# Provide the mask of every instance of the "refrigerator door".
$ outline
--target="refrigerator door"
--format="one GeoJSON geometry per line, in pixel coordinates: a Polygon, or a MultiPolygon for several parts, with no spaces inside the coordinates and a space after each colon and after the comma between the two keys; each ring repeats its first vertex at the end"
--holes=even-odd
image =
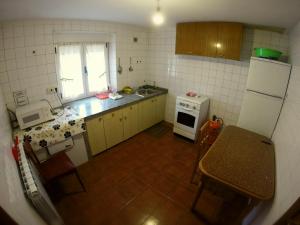
{"type": "Polygon", "coordinates": [[[271,138],[276,125],[277,120],[279,116],[283,101],[283,99],[279,98],[271,97],[266,95],[255,93],[256,92],[247,91],[244,97],[238,123],[237,125],[242,128],[252,131],[265,136],[271,138]]]}
{"type": "Polygon", "coordinates": [[[252,57],[250,63],[247,85],[246,89],[273,96],[284,97],[287,86],[288,81],[291,68],[291,65],[284,63],[271,60],[252,57]]]}

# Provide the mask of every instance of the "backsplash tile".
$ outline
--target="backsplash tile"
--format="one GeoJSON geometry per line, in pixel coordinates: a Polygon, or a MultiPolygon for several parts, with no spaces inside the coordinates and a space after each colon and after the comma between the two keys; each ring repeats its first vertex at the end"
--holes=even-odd
{"type": "MultiPolygon", "coordinates": [[[[166,111],[166,120],[170,122],[174,121],[175,102],[176,96],[184,94],[189,91],[194,91],[201,95],[206,95],[211,99],[210,106],[210,117],[214,114],[223,118],[226,124],[236,124],[238,119],[245,88],[249,66],[249,60],[252,53],[255,30],[251,29],[245,29],[244,34],[243,47],[241,53],[241,61],[237,61],[197,56],[191,56],[175,55],[176,28],[174,27],[154,29],[150,31],[149,38],[149,79],[155,80],[158,85],[169,89],[169,94],[166,111]]],[[[284,36],[277,36],[283,39],[287,43],[284,36]]]]}
{"type": "MultiPolygon", "coordinates": [[[[241,61],[236,61],[196,56],[175,55],[175,43],[176,27],[164,27],[157,29],[150,29],[123,24],[96,21],[76,20],[34,20],[30,21],[15,21],[2,23],[3,29],[3,36],[0,40],[0,84],[4,92],[5,101],[10,107],[14,108],[12,92],[21,89],[26,89],[30,101],[35,101],[46,97],[55,105],[59,104],[56,96],[46,94],[46,88],[50,86],[57,86],[53,36],[53,32],[84,32],[105,32],[114,34],[116,42],[110,46],[116,50],[115,55],[110,55],[110,71],[112,75],[111,84],[120,89],[126,85],[137,86],[144,84],[144,80],[156,81],[156,85],[168,88],[169,92],[165,117],[167,121],[173,122],[176,96],[183,94],[190,90],[195,91],[200,94],[207,95],[211,98],[211,106],[210,115],[215,114],[225,119],[226,124],[236,124],[238,118],[246,82],[250,58],[255,39],[261,40],[256,37],[258,32],[260,37],[273,35],[250,29],[245,29],[243,45],[241,56],[241,61]],[[120,56],[123,69],[123,73],[118,75],[115,66],[120,56]],[[129,73],[129,59],[131,55],[134,71],[129,73]],[[133,37],[137,37],[139,42],[133,43],[133,37]],[[135,63],[140,60],[143,63],[135,63]]],[[[281,46],[287,46],[286,36],[275,35],[274,43],[285,43],[281,46]]],[[[264,41],[270,39],[265,37],[264,41]]]]}
{"type": "Polygon", "coordinates": [[[116,40],[115,47],[116,51],[114,58],[110,55],[110,62],[115,65],[116,61],[116,57],[121,57],[122,65],[124,69],[122,75],[117,75],[115,66],[110,66],[110,72],[114,77],[112,83],[119,89],[126,85],[133,86],[138,86],[144,83],[146,75],[145,71],[147,60],[148,43],[147,28],[123,24],[96,21],[76,20],[30,20],[26,21],[20,21],[2,22],[3,34],[0,39],[0,84],[4,92],[5,100],[11,108],[14,108],[14,104],[12,92],[17,90],[26,89],[30,101],[36,101],[40,99],[46,98],[51,101],[53,105],[59,105],[56,95],[46,94],[46,87],[57,86],[56,70],[54,48],[54,32],[91,32],[89,33],[101,32],[110,33],[116,35],[116,40]],[[129,59],[130,55],[134,59],[138,58],[142,59],[143,63],[137,65],[133,59],[134,72],[128,72],[129,64],[129,59]],[[133,43],[133,37],[138,37],[138,43],[133,43]]]}

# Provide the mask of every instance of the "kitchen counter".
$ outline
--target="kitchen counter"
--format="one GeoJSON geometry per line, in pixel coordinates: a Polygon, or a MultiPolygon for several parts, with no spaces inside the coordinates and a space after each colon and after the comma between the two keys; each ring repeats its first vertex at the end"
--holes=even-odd
{"type": "Polygon", "coordinates": [[[157,92],[153,94],[148,96],[142,97],[135,94],[129,94],[119,93],[124,96],[123,97],[123,98],[115,100],[109,99],[102,99],[102,100],[95,97],[91,97],[83,99],[68,103],[66,105],[71,107],[78,113],[80,117],[85,118],[89,117],[98,116],[125,106],[139,102],[150,98],[168,93],[168,90],[163,88],[156,88],[157,92]]]}
{"type": "Polygon", "coordinates": [[[115,100],[110,99],[106,99],[102,100],[95,97],[91,97],[79,100],[64,104],[64,109],[55,116],[55,120],[43,123],[23,130],[17,129],[13,131],[13,137],[18,136],[22,142],[24,135],[28,135],[30,137],[32,146],[35,151],[48,146],[61,142],[70,137],[77,135],[86,131],[84,119],[96,116],[98,116],[125,106],[129,105],[157,96],[168,93],[167,89],[160,88],[156,88],[156,92],[150,95],[143,97],[139,96],[135,94],[122,94],[123,98],[115,100]]]}

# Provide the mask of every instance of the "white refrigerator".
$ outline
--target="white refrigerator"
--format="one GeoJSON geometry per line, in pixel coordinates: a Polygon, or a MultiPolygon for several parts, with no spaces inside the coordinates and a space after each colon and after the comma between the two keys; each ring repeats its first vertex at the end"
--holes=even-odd
{"type": "Polygon", "coordinates": [[[245,96],[244,97],[238,122],[238,126],[265,136],[271,138],[278,120],[279,116],[285,96],[291,69],[291,65],[289,64],[277,61],[253,57],[251,57],[249,70],[245,96]]]}

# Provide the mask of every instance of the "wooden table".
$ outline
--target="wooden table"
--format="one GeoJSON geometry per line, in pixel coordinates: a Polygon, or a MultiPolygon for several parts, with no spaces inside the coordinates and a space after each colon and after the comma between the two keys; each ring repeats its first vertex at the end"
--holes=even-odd
{"type": "Polygon", "coordinates": [[[270,199],[273,197],[275,189],[275,161],[274,146],[272,142],[265,137],[244,129],[234,126],[227,126],[222,132],[216,141],[211,147],[207,153],[200,162],[200,169],[204,176],[200,187],[191,210],[195,212],[195,207],[200,196],[204,189],[208,180],[210,180],[246,198],[248,202],[246,207],[241,211],[235,224],[240,224],[243,219],[252,209],[258,202],[270,199]]]}

